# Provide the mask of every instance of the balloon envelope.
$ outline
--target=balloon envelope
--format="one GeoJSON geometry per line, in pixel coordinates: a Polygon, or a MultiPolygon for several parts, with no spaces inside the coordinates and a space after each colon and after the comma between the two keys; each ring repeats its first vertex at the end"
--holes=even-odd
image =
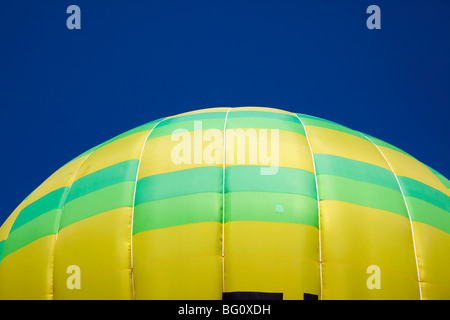
{"type": "Polygon", "coordinates": [[[449,180],[403,151],[383,141],[324,119],[270,108],[243,107],[205,109],[156,120],[129,131],[89,150],[57,170],[23,201],[0,228],[0,299],[350,299],[450,299],[450,221],[449,180]]]}

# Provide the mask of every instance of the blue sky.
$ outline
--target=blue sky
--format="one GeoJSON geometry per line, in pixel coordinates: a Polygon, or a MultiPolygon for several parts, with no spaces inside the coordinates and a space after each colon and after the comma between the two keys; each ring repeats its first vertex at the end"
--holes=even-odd
{"type": "Polygon", "coordinates": [[[1,223],[27,195],[57,169],[86,150],[120,133],[157,118],[202,108],[226,106],[267,106],[321,117],[369,134],[399,147],[450,178],[448,138],[450,131],[448,124],[450,101],[450,1],[345,1],[253,0],[176,1],[172,0],[122,1],[42,1],[10,1],[2,3],[0,14],[0,107],[2,158],[1,223]],[[381,8],[381,30],[370,30],[366,28],[367,8],[372,3],[381,8]],[[66,8],[73,3],[81,7],[81,30],[68,30],[66,8]]]}

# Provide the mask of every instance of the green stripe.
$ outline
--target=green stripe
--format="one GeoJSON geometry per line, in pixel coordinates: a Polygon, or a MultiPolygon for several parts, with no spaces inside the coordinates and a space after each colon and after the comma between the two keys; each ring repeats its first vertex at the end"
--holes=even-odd
{"type": "Polygon", "coordinates": [[[388,188],[370,183],[358,181],[351,179],[329,175],[318,175],[318,181],[320,200],[336,200],[343,201],[363,206],[380,209],[392,212],[397,213],[408,218],[408,216],[402,195],[401,193],[388,188]]]}
{"type": "Polygon", "coordinates": [[[71,187],[66,202],[67,203],[75,199],[90,193],[115,184],[127,181],[135,181],[139,160],[129,160],[105,168],[90,174],[79,179],[74,182],[71,187]]]}
{"type": "Polygon", "coordinates": [[[87,155],[100,148],[100,147],[104,145],[104,143],[102,143],[98,145],[91,148],[74,158],[66,164],[66,165],[73,162],[74,161],[82,157],[87,155]]]}
{"type": "Polygon", "coordinates": [[[326,119],[314,116],[303,114],[297,113],[296,115],[301,118],[307,120],[315,120],[320,121],[327,122],[331,124],[336,124],[336,123],[326,119]]]}
{"type": "Polygon", "coordinates": [[[357,132],[351,129],[339,124],[323,119],[310,116],[302,115],[298,115],[302,122],[305,126],[310,126],[321,127],[350,134],[360,138],[362,138],[360,134],[357,132]]]}
{"type": "Polygon", "coordinates": [[[225,217],[225,222],[236,221],[256,221],[279,222],[303,224],[318,227],[318,212],[317,200],[308,196],[294,194],[262,192],[232,192],[226,194],[225,205],[226,212],[225,217]]]}
{"type": "Polygon", "coordinates": [[[142,125],[130,130],[111,139],[106,142],[109,143],[110,143],[128,136],[145,131],[151,131],[157,124],[163,120],[164,120],[164,118],[160,118],[160,119],[155,120],[142,125]]]}
{"type": "Polygon", "coordinates": [[[20,212],[13,225],[10,232],[25,224],[43,214],[52,210],[57,209],[62,209],[63,205],[66,195],[69,189],[68,187],[64,187],[51,192],[46,195],[32,203],[26,207],[20,212]]]}
{"type": "Polygon", "coordinates": [[[402,186],[403,191],[406,196],[417,198],[427,202],[436,206],[450,213],[450,197],[443,193],[425,184],[410,178],[399,176],[398,179],[402,186]]]}
{"type": "Polygon", "coordinates": [[[4,257],[21,248],[31,243],[36,240],[49,235],[56,234],[60,215],[62,209],[56,209],[41,215],[32,221],[22,226],[11,232],[8,236],[5,247],[4,252],[4,257]]]}
{"type": "Polygon", "coordinates": [[[164,118],[156,120],[155,120],[142,125],[133,129],[127,131],[114,137],[99,145],[98,147],[102,147],[106,145],[126,137],[130,136],[130,135],[145,131],[149,131],[153,129],[158,123],[164,119],[164,118]]]}
{"type": "Polygon", "coordinates": [[[289,121],[298,124],[299,122],[297,117],[295,116],[283,113],[264,111],[235,111],[231,110],[228,115],[228,120],[230,120],[238,118],[265,118],[269,119],[278,120],[289,121]]]}
{"type": "Polygon", "coordinates": [[[432,168],[428,166],[427,166],[432,172],[441,182],[447,189],[450,189],[450,181],[444,176],[437,171],[432,168]]]}
{"type": "Polygon", "coordinates": [[[201,222],[222,222],[222,194],[214,192],[212,193],[207,193],[200,193],[181,196],[167,199],[155,200],[140,204],[135,207],[133,223],[133,235],[145,231],[182,225],[201,222]]]}
{"type": "Polygon", "coordinates": [[[115,141],[131,135],[137,133],[153,129],[154,126],[162,120],[165,118],[161,119],[155,120],[139,126],[116,136],[86,151],[70,161],[69,163],[77,159],[89,154],[98,149],[102,147],[115,141]]]}
{"type": "Polygon", "coordinates": [[[3,257],[3,251],[5,244],[6,241],[4,240],[2,241],[0,241],[0,264],[1,262],[1,261],[3,257]]]}
{"type": "Polygon", "coordinates": [[[305,195],[316,199],[315,178],[313,173],[304,170],[284,167],[279,167],[277,173],[272,175],[261,175],[261,170],[262,166],[257,166],[250,165],[246,166],[235,166],[227,167],[225,171],[226,173],[225,181],[226,185],[226,192],[246,191],[269,192],[289,193],[305,195]]]}
{"type": "Polygon", "coordinates": [[[298,119],[296,123],[288,121],[280,120],[276,119],[254,118],[237,118],[233,119],[227,119],[227,129],[244,128],[272,129],[287,131],[301,134],[305,136],[305,132],[298,119]]]}
{"type": "Polygon", "coordinates": [[[60,229],[61,229],[71,224],[90,217],[100,213],[123,207],[131,207],[133,203],[133,198],[135,183],[134,181],[127,181],[110,186],[80,197],[70,202],[65,205],[62,213],[60,229]]]}
{"type": "Polygon", "coordinates": [[[393,173],[385,168],[359,161],[337,156],[325,154],[315,154],[314,157],[315,165],[318,175],[324,174],[325,175],[333,175],[347,178],[363,182],[371,183],[386,187],[400,192],[400,189],[393,173]]]}
{"type": "Polygon", "coordinates": [[[181,196],[183,195],[207,192],[222,192],[222,168],[209,166],[189,169],[150,176],[138,180],[136,192],[136,205],[146,202],[156,200],[181,196]]]}
{"type": "Polygon", "coordinates": [[[450,234],[450,214],[446,211],[427,202],[416,198],[410,197],[406,197],[406,202],[407,200],[409,210],[413,221],[421,222],[432,226],[450,234]]]}
{"type": "Polygon", "coordinates": [[[158,127],[162,127],[168,125],[183,122],[195,121],[199,120],[218,119],[224,120],[226,116],[227,112],[204,112],[206,113],[202,113],[190,114],[167,119],[162,122],[161,123],[158,127]]]}
{"type": "MultiPolygon", "coordinates": [[[[191,133],[195,129],[194,125],[199,125],[199,123],[194,123],[194,121],[188,121],[186,122],[179,122],[167,125],[167,124],[163,126],[159,126],[154,129],[149,137],[149,140],[164,136],[168,136],[173,134],[177,130],[185,130],[191,133]]],[[[203,130],[216,129],[222,131],[224,126],[224,119],[205,119],[207,120],[202,120],[200,126],[199,130],[203,130]]],[[[161,124],[165,124],[164,120],[161,124]]]]}
{"type": "MultiPolygon", "coordinates": [[[[227,128],[257,128],[276,129],[296,132],[304,135],[304,130],[299,124],[298,119],[294,116],[279,113],[256,111],[233,111],[228,114],[227,128]]],[[[163,136],[172,135],[175,130],[183,129],[190,132],[194,130],[194,121],[201,121],[201,130],[218,129],[223,130],[226,112],[211,112],[205,113],[189,115],[164,120],[151,134],[151,139],[157,138],[163,136]]]]}

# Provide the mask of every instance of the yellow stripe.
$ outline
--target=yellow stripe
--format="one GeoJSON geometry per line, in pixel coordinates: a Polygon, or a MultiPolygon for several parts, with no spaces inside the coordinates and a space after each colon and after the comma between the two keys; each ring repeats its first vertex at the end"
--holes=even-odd
{"type": "Polygon", "coordinates": [[[311,126],[306,126],[306,128],[308,135],[314,154],[329,154],[368,163],[382,167],[388,170],[390,170],[386,162],[377,149],[372,143],[362,138],[346,133],[326,128],[311,126]]]}
{"type": "Polygon", "coordinates": [[[20,204],[6,220],[0,228],[0,241],[6,240],[8,236],[12,226],[13,225],[15,220],[22,209],[23,209],[24,205],[20,204]]]}
{"type": "Polygon", "coordinates": [[[385,156],[395,172],[398,176],[402,176],[414,179],[421,182],[442,192],[450,197],[450,189],[447,189],[437,177],[432,172],[428,167],[419,161],[409,156],[395,150],[388,148],[380,146],[379,148],[385,156]]]}
{"type": "Polygon", "coordinates": [[[227,129],[226,144],[227,144],[226,157],[227,167],[235,165],[247,165],[274,166],[294,168],[305,170],[314,173],[313,163],[306,137],[300,134],[288,131],[278,130],[278,141],[276,136],[272,136],[271,130],[266,130],[266,136],[261,138],[261,130],[252,128],[240,129],[227,129]],[[245,149],[241,149],[240,145],[245,144],[245,149]],[[238,159],[242,154],[243,162],[238,159]],[[267,155],[268,159],[264,159],[267,155]]]}
{"type": "Polygon", "coordinates": [[[132,299],[130,246],[131,236],[131,208],[119,208],[87,218],[64,228],[59,232],[56,244],[54,272],[55,299],[132,299]],[[73,264],[80,268],[80,279],[81,289],[69,289],[66,283],[71,274],[67,274],[67,268],[73,264]]]}
{"type": "MultiPolygon", "coordinates": [[[[216,138],[206,141],[208,130],[201,130],[193,132],[187,132],[176,139],[169,136],[158,137],[147,141],[143,152],[142,161],[139,172],[139,179],[153,175],[200,167],[211,166],[222,167],[223,161],[223,131],[214,128],[216,138]],[[190,153],[185,159],[186,152],[190,153]],[[195,142],[199,145],[194,146],[195,142]]],[[[278,130],[278,140],[272,141],[271,132],[267,130],[267,139],[263,139],[267,144],[264,150],[258,142],[260,138],[260,129],[233,129],[236,134],[230,135],[231,129],[227,129],[227,166],[238,165],[249,165],[274,166],[294,168],[314,172],[310,153],[306,138],[300,134],[282,130],[278,130]],[[255,130],[252,138],[257,143],[251,143],[249,137],[245,137],[247,130],[255,130]],[[242,154],[243,162],[237,157],[242,154]],[[275,149],[272,155],[272,145],[275,149]],[[240,145],[244,146],[242,150],[240,145]]]]}
{"type": "Polygon", "coordinates": [[[51,286],[52,282],[52,257],[54,250],[55,235],[51,235],[39,239],[5,257],[1,262],[0,267],[0,300],[5,299],[19,300],[26,299],[52,299],[52,290],[51,286]]]}
{"type": "Polygon", "coordinates": [[[379,209],[370,208],[339,201],[325,200],[320,202],[321,210],[323,273],[323,299],[419,299],[419,290],[410,222],[403,216],[379,209]],[[373,274],[366,271],[371,264],[380,267],[380,279],[381,289],[370,289],[367,285],[367,279],[373,274]]]}
{"type": "Polygon", "coordinates": [[[204,222],[142,232],[133,236],[135,293],[136,299],[181,299],[185,300],[196,299],[222,299],[222,291],[221,223],[215,222],[204,222]]]}
{"type": "MultiPolygon", "coordinates": [[[[187,132],[179,137],[179,140],[172,141],[171,136],[164,136],[151,139],[146,142],[142,156],[142,161],[140,166],[138,179],[152,175],[177,171],[193,168],[208,166],[215,166],[222,167],[222,163],[223,142],[213,140],[209,142],[203,142],[201,148],[199,143],[200,164],[195,164],[194,141],[198,141],[197,135],[202,135],[206,130],[193,132],[187,132]],[[221,163],[206,164],[206,160],[203,156],[208,149],[212,147],[211,143],[216,143],[218,154],[214,154],[221,163]],[[186,152],[190,152],[190,156],[183,158],[186,152]],[[183,149],[178,153],[178,146],[183,149]],[[183,148],[182,145],[184,142],[188,143],[183,148]]],[[[223,135],[223,131],[217,130],[221,138],[223,135]]]]}
{"type": "Polygon", "coordinates": [[[150,131],[143,131],[125,137],[110,143],[94,151],[79,169],[75,181],[87,175],[112,165],[128,160],[135,159],[139,159],[142,146],[150,131]]]}
{"type": "Polygon", "coordinates": [[[232,292],[248,291],[253,292],[268,292],[283,293],[283,299],[303,299],[303,294],[307,293],[319,295],[320,287],[319,281],[318,246],[318,229],[307,225],[284,223],[249,221],[233,221],[225,224],[225,292],[232,292]]]}
{"type": "Polygon", "coordinates": [[[450,234],[424,223],[413,221],[418,259],[421,266],[422,286],[422,293],[423,299],[450,299],[450,254],[450,234]]]}

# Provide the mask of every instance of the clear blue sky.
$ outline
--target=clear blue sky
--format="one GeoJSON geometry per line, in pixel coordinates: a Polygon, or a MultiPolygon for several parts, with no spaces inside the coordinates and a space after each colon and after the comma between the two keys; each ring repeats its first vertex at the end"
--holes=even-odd
{"type": "Polygon", "coordinates": [[[375,136],[404,150],[450,178],[449,156],[450,60],[450,1],[369,1],[231,0],[177,1],[171,0],[123,1],[47,0],[43,1],[4,1],[0,7],[0,117],[2,182],[0,224],[26,196],[58,168],[88,149],[120,133],[157,118],[202,108],[224,106],[267,106],[322,117],[375,136]],[[68,30],[66,7],[76,3],[81,9],[81,30],[68,30]],[[374,3],[381,8],[381,30],[368,30],[366,8],[374,3]]]}

